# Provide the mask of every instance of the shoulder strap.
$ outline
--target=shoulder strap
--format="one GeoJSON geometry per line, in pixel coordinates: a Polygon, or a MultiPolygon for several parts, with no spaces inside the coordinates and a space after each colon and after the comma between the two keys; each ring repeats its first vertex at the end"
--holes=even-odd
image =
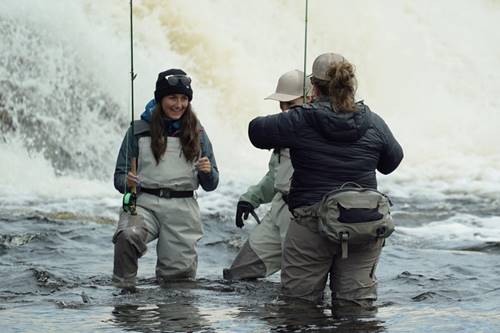
{"type": "Polygon", "coordinates": [[[149,123],[141,119],[142,120],[138,120],[134,121],[134,134],[135,136],[140,135],[148,135],[150,132],[150,127],[149,123]]]}

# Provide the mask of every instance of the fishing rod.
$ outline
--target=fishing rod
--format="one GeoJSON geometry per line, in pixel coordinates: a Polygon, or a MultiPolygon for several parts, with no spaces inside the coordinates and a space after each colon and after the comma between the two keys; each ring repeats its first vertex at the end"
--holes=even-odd
{"type": "MultiPolygon", "coordinates": [[[[132,0],[130,0],[130,58],[131,62],[130,64],[131,94],[131,134],[134,135],[134,81],[137,75],[134,73],[133,46],[133,7],[132,0]]],[[[130,212],[131,215],[136,215],[136,202],[137,196],[136,191],[136,187],[137,186],[133,185],[130,192],[125,192],[123,199],[123,207],[124,211],[130,212]]],[[[132,157],[131,164],[131,172],[136,174],[136,159],[132,157]]],[[[128,163],[128,149],[126,159],[128,163]]],[[[125,182],[126,184],[127,175],[125,178],[125,182]]],[[[128,168],[126,164],[126,171],[128,168]]]]}
{"type": "Polygon", "coordinates": [[[130,0],[130,51],[131,55],[130,60],[131,58],[131,69],[130,73],[131,77],[131,122],[132,130],[133,132],[134,122],[134,81],[137,75],[134,72],[133,50],[133,7],[132,0],[130,0]]]}
{"type": "Polygon", "coordinates": [[[304,72],[303,83],[303,102],[306,103],[307,99],[306,84],[306,77],[307,49],[307,36],[308,16],[308,0],[306,0],[305,3],[305,36],[304,41],[305,39],[304,46],[304,67],[303,74],[304,72]]]}

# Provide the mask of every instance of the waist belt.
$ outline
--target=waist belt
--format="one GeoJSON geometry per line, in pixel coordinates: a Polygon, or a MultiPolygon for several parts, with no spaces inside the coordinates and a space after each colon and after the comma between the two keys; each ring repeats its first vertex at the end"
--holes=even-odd
{"type": "Polygon", "coordinates": [[[194,191],[173,191],[169,189],[163,188],[155,189],[141,188],[141,190],[139,191],[146,193],[158,196],[164,198],[184,198],[193,197],[194,193],[194,191]]]}

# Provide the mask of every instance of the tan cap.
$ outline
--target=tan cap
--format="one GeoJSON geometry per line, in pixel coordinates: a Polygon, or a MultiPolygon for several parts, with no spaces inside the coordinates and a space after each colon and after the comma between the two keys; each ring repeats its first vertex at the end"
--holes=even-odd
{"type": "MultiPolygon", "coordinates": [[[[294,100],[303,96],[304,78],[304,73],[299,70],[293,70],[284,74],[279,78],[275,93],[265,98],[282,102],[288,102],[294,100]]],[[[306,81],[306,93],[310,88],[310,83],[308,78],[306,81]]]]}
{"type": "Polygon", "coordinates": [[[342,55],[334,53],[324,53],[319,56],[314,60],[312,70],[312,77],[320,80],[329,81],[330,79],[327,74],[332,65],[339,62],[346,61],[346,60],[342,55]]]}

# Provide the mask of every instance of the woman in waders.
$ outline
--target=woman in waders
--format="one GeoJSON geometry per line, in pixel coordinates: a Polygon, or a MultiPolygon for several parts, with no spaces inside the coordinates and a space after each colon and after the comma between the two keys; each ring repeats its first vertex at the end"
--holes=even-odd
{"type": "Polygon", "coordinates": [[[155,101],[152,112],[147,111],[129,129],[122,143],[116,165],[114,176],[114,187],[123,194],[135,186],[137,190],[137,200],[136,204],[137,218],[131,218],[130,214],[122,211],[113,240],[115,246],[114,257],[113,284],[127,291],[134,291],[139,258],[144,254],[147,248],[146,244],[158,238],[156,274],[158,282],[195,278],[197,266],[196,244],[203,234],[199,208],[193,192],[201,185],[205,191],[212,191],[217,187],[219,178],[215,159],[210,141],[192,109],[191,102],[193,95],[190,78],[181,69],[170,69],[159,74],[156,82],[155,101]],[[137,173],[132,172],[131,164],[133,160],[137,160],[137,173]]]}
{"type": "MultiPolygon", "coordinates": [[[[271,203],[270,208],[259,225],[253,229],[248,238],[233,261],[230,268],[223,270],[223,278],[233,280],[250,279],[266,277],[280,270],[281,265],[282,245],[290,223],[291,215],[287,205],[287,199],[293,170],[288,149],[274,149],[269,162],[269,170],[259,183],[250,187],[238,200],[236,214],[236,226],[241,228],[245,225],[243,221],[251,213],[262,204],[271,203]]],[[[306,89],[304,89],[304,72],[297,70],[293,70],[285,73],[279,78],[275,93],[265,98],[267,99],[279,101],[279,106],[282,112],[286,112],[291,106],[304,104],[304,91],[309,93],[310,85],[306,81],[306,89]]]]}
{"type": "Polygon", "coordinates": [[[319,232],[317,211],[313,210],[326,194],[348,182],[355,182],[364,188],[377,189],[376,170],[387,175],[397,168],[403,157],[403,150],[382,118],[373,112],[362,102],[355,102],[356,81],[353,66],[339,54],[327,53],[317,57],[313,64],[311,80],[315,99],[313,103],[292,107],[288,112],[254,119],[249,126],[249,137],[254,146],[264,149],[289,148],[294,171],[287,204],[295,217],[289,227],[283,247],[281,282],[283,296],[318,303],[322,298],[324,288],[329,275],[332,294],[332,303],[335,313],[352,313],[372,308],[372,302],[377,298],[375,271],[383,243],[375,239],[362,244],[349,244],[348,250],[329,239],[319,232]]]}

